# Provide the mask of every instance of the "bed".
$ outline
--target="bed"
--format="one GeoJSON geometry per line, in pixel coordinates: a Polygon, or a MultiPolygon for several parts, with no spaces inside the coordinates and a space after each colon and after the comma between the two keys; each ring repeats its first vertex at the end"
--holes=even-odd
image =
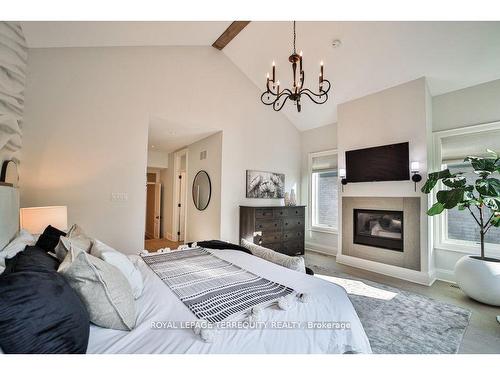
{"type": "MultiPolygon", "coordinates": [[[[189,327],[173,329],[154,328],[160,323],[176,323],[195,321],[195,316],[174,294],[143,260],[138,254],[130,256],[143,277],[144,285],[143,293],[136,301],[136,327],[131,331],[125,331],[102,328],[91,324],[87,353],[184,353],[195,354],[228,353],[371,353],[370,344],[357,315],[345,291],[342,287],[319,278],[285,268],[252,255],[236,250],[207,250],[214,255],[259,276],[302,292],[308,294],[308,302],[296,304],[286,311],[274,306],[263,309],[259,320],[268,324],[268,328],[246,329],[217,329],[212,342],[205,342],[189,327]],[[316,329],[292,328],[300,323],[307,324],[307,322],[316,323],[316,329]],[[324,324],[337,325],[339,328],[325,327],[324,324]]],[[[0,241],[2,247],[14,237],[18,229],[19,217],[19,198],[17,189],[10,187],[0,186],[0,241]]]]}
{"type": "Polygon", "coordinates": [[[260,276],[304,292],[308,293],[309,299],[307,303],[298,303],[290,310],[282,310],[277,307],[269,307],[263,311],[262,320],[271,324],[292,326],[298,322],[339,322],[348,323],[350,329],[272,329],[268,328],[250,329],[231,329],[218,330],[212,343],[203,342],[190,328],[173,329],[151,328],[154,322],[177,322],[192,321],[194,317],[189,310],[142,260],[138,255],[133,257],[144,278],[145,287],[142,295],[137,301],[137,321],[135,329],[129,332],[106,329],[92,325],[87,353],[178,353],[195,354],[228,353],[262,354],[271,353],[371,353],[369,342],[357,315],[343,288],[337,285],[312,276],[287,269],[251,255],[235,250],[208,250],[215,255],[260,276]]]}

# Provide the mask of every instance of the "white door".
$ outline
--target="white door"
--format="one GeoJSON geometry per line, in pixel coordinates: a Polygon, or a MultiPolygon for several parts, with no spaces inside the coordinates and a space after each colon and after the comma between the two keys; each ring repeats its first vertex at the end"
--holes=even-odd
{"type": "Polygon", "coordinates": [[[179,236],[178,241],[184,241],[185,233],[185,227],[186,205],[186,172],[181,172],[179,182],[179,200],[178,204],[179,210],[179,236]]]}

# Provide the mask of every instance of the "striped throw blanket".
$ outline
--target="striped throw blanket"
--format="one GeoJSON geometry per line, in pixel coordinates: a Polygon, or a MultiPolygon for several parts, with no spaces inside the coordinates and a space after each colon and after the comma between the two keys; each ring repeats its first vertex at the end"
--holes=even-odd
{"type": "Polygon", "coordinates": [[[255,307],[265,307],[296,295],[293,289],[265,279],[249,272],[231,263],[217,257],[203,248],[195,248],[164,253],[158,253],[144,256],[143,260],[177,296],[190,310],[198,319],[205,320],[211,323],[216,323],[231,318],[251,313],[255,307]]]}

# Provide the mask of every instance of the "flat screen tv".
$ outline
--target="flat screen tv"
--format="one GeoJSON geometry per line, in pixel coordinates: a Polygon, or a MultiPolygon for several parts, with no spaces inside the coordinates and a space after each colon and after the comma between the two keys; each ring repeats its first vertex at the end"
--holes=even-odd
{"type": "Polygon", "coordinates": [[[346,178],[348,183],[361,182],[388,181],[401,181],[410,179],[409,160],[409,142],[348,151],[346,153],[346,178]]]}

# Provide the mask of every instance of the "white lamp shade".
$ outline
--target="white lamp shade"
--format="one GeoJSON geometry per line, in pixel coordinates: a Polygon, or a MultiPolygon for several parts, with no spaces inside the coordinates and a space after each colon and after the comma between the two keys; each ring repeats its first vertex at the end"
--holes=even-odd
{"type": "Polygon", "coordinates": [[[67,230],[67,206],[49,206],[45,207],[38,207],[20,208],[20,225],[21,229],[24,229],[33,234],[41,234],[48,225],[50,225],[60,230],[67,230]]]}
{"type": "Polygon", "coordinates": [[[411,162],[411,172],[419,172],[420,169],[419,162],[411,162]]]}
{"type": "Polygon", "coordinates": [[[346,169],[342,168],[341,169],[340,167],[339,172],[338,174],[341,179],[345,178],[346,176],[346,169]]]}

